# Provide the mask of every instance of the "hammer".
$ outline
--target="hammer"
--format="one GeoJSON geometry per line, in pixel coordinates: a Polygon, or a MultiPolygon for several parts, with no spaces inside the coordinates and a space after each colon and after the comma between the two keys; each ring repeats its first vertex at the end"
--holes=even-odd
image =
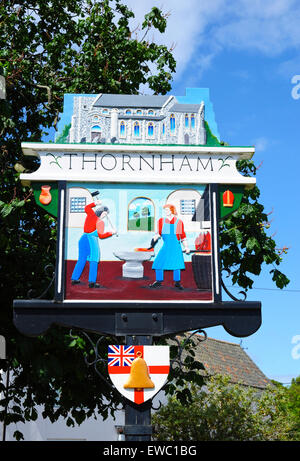
{"type": "MultiPolygon", "coordinates": [[[[114,227],[110,219],[108,213],[107,215],[107,219],[111,227],[114,228],[114,227]]],[[[116,237],[120,236],[117,234],[119,233],[114,234],[116,235],[116,237]]]]}

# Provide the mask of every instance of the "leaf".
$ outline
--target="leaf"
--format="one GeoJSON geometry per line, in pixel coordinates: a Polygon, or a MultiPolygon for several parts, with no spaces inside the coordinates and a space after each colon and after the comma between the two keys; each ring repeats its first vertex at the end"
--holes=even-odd
{"type": "Polygon", "coordinates": [[[16,440],[17,441],[24,440],[24,436],[23,435],[20,431],[16,430],[18,431],[14,431],[13,436],[16,440]]]}
{"type": "Polygon", "coordinates": [[[290,280],[280,271],[276,269],[274,269],[269,272],[274,275],[272,275],[272,280],[275,282],[277,287],[282,289],[286,286],[287,286],[290,280]]]}
{"type": "Polygon", "coordinates": [[[246,248],[251,251],[254,250],[260,250],[260,245],[256,237],[251,237],[247,239],[246,244],[246,248]]]}
{"type": "Polygon", "coordinates": [[[74,427],[75,425],[74,420],[70,417],[68,417],[66,421],[66,425],[69,427],[72,427],[70,426],[74,427]]]}
{"type": "Polygon", "coordinates": [[[1,215],[4,219],[5,218],[13,211],[13,206],[10,204],[4,204],[2,207],[1,211],[1,215]]]}

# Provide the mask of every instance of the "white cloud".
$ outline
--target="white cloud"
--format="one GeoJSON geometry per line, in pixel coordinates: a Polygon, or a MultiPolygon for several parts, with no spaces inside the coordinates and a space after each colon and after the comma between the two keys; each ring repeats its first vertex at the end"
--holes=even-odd
{"type": "Polygon", "coordinates": [[[257,138],[254,142],[255,148],[257,152],[260,151],[265,151],[267,148],[269,144],[269,143],[268,139],[264,137],[259,137],[261,138],[257,138]]]}
{"type": "MultiPolygon", "coordinates": [[[[159,7],[165,13],[169,14],[167,22],[167,28],[166,33],[162,35],[157,32],[149,37],[160,43],[162,43],[169,47],[175,46],[173,53],[177,63],[177,74],[180,74],[185,68],[192,57],[196,49],[205,42],[205,38],[203,34],[207,25],[213,21],[213,17],[218,14],[219,8],[225,0],[214,0],[210,2],[206,0],[201,2],[198,0],[188,0],[184,2],[176,0],[166,0],[162,1],[152,0],[144,0],[138,3],[133,0],[126,0],[125,3],[133,10],[135,17],[133,24],[142,24],[144,14],[150,11],[153,6],[159,7]]],[[[205,49],[200,64],[206,66],[207,61],[211,52],[207,53],[205,49]]]]}
{"type": "Polygon", "coordinates": [[[299,375],[294,374],[296,375],[272,375],[268,378],[274,380],[283,384],[287,384],[286,385],[291,383],[292,379],[297,379],[295,378],[299,375]]]}
{"type": "Polygon", "coordinates": [[[300,44],[300,2],[296,0],[230,0],[187,0],[145,0],[138,2],[131,0],[125,0],[127,5],[132,9],[136,16],[135,25],[138,21],[141,25],[144,14],[154,6],[161,8],[165,12],[169,13],[167,32],[163,35],[154,33],[154,40],[171,47],[175,42],[174,56],[177,62],[177,77],[185,70],[192,59],[200,73],[207,69],[212,64],[215,57],[219,52],[225,49],[250,50],[262,53],[268,56],[278,55],[289,49],[296,49],[300,44]]]}

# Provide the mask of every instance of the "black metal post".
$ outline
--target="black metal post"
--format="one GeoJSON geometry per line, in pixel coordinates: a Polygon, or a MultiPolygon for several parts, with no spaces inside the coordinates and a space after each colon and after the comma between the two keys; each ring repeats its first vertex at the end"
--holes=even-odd
{"type": "MultiPolygon", "coordinates": [[[[124,428],[125,438],[126,441],[151,441],[152,428],[151,423],[151,400],[139,405],[138,405],[130,401],[126,402],[125,411],[125,424],[124,428]]],[[[126,345],[152,345],[152,336],[126,336],[126,345]]]]}

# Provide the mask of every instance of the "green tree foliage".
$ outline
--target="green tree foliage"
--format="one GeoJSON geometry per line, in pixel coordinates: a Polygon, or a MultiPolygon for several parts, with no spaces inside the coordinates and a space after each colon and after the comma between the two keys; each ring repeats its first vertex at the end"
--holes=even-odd
{"type": "Polygon", "coordinates": [[[291,403],[291,408],[293,408],[295,413],[298,417],[299,423],[300,421],[300,376],[296,377],[298,378],[293,378],[290,387],[288,388],[288,392],[290,397],[291,403]]]}
{"type": "Polygon", "coordinates": [[[61,414],[69,425],[82,422],[88,416],[99,413],[104,417],[118,405],[119,397],[107,386],[101,386],[101,381],[94,371],[88,369],[84,360],[87,355],[90,360],[90,348],[82,338],[71,339],[65,329],[53,328],[42,338],[28,338],[17,332],[12,321],[12,307],[13,299],[40,295],[47,287],[53,274],[43,268],[55,263],[56,239],[56,227],[53,219],[35,206],[31,190],[20,184],[19,175],[24,170],[36,168],[31,159],[23,158],[20,142],[39,141],[57,124],[58,114],[62,112],[64,93],[137,93],[141,84],[145,84],[155,93],[165,94],[170,89],[171,75],[175,68],[175,62],[171,52],[165,46],[152,43],[148,38],[150,31],[155,29],[163,33],[166,27],[166,18],[158,8],[153,8],[141,25],[141,39],[130,31],[129,21],[135,16],[120,0],[36,0],[12,1],[0,0],[0,74],[6,79],[6,99],[0,99],[1,177],[0,204],[1,226],[0,230],[1,274],[0,282],[1,290],[0,333],[6,337],[8,361],[1,364],[2,368],[10,370],[10,385],[8,389],[2,383],[0,391],[4,391],[0,416],[6,423],[33,420],[37,417],[36,406],[41,403],[43,414],[54,422],[61,414]]]}
{"type": "Polygon", "coordinates": [[[288,400],[288,408],[290,412],[292,415],[294,422],[294,429],[297,434],[297,440],[300,440],[300,376],[296,377],[298,378],[292,379],[291,385],[290,385],[287,390],[288,400]]]}
{"type": "MultiPolygon", "coordinates": [[[[255,185],[252,189],[246,190],[240,206],[237,210],[222,221],[220,227],[220,243],[221,267],[230,271],[233,283],[247,290],[253,286],[253,275],[258,276],[261,272],[263,265],[271,265],[270,273],[274,282],[278,288],[282,289],[289,283],[289,279],[278,268],[282,260],[283,254],[287,253],[287,248],[277,248],[275,240],[268,233],[270,227],[269,216],[264,209],[264,206],[259,202],[260,192],[259,188],[255,185]]],[[[240,173],[246,176],[255,176],[257,169],[253,161],[242,160],[238,162],[237,166],[240,173]]]]}
{"type": "Polygon", "coordinates": [[[189,405],[183,404],[174,396],[169,399],[168,404],[156,412],[153,417],[153,423],[155,427],[155,440],[164,441],[267,441],[294,440],[293,422],[287,407],[287,396],[284,390],[277,388],[268,388],[260,394],[257,389],[249,388],[239,384],[231,384],[229,376],[216,375],[208,380],[205,385],[200,388],[194,385],[190,388],[192,399],[189,405]]]}
{"type": "Polygon", "coordinates": [[[291,417],[293,422],[293,426],[292,433],[295,440],[300,440],[300,376],[296,377],[298,378],[293,378],[291,383],[287,388],[280,383],[274,381],[274,385],[275,385],[283,391],[285,392],[286,396],[286,406],[291,417]]]}
{"type": "MultiPolygon", "coordinates": [[[[171,50],[147,40],[152,29],[163,33],[166,28],[166,18],[158,8],[152,8],[141,25],[140,37],[130,30],[130,21],[135,15],[119,0],[23,0],[0,0],[0,73],[6,79],[6,99],[0,99],[0,160],[1,178],[0,201],[0,272],[1,305],[0,314],[0,333],[6,337],[8,360],[1,364],[3,369],[9,369],[11,379],[9,389],[1,384],[0,391],[4,391],[0,418],[5,418],[7,423],[36,419],[36,406],[41,404],[44,417],[48,417],[53,421],[62,415],[68,424],[80,423],[88,416],[99,413],[104,417],[118,406],[119,396],[106,386],[102,386],[98,376],[86,366],[84,359],[90,359],[94,352],[82,337],[71,338],[65,329],[54,327],[41,338],[28,338],[16,331],[12,319],[12,307],[13,299],[39,295],[47,288],[53,273],[43,270],[55,262],[56,240],[56,222],[35,205],[31,190],[20,183],[19,176],[22,171],[31,171],[38,166],[33,160],[22,155],[21,142],[41,141],[56,125],[63,108],[63,94],[68,93],[138,93],[141,84],[147,85],[156,94],[166,94],[171,88],[172,74],[175,70],[175,62],[171,50]]],[[[277,269],[280,259],[273,240],[267,236],[265,227],[266,217],[258,200],[259,192],[256,187],[245,196],[243,207],[224,222],[221,229],[222,261],[225,268],[234,268],[232,281],[245,288],[251,287],[251,280],[246,273],[257,274],[262,263],[275,264],[273,278],[278,286],[284,286],[288,280],[277,269]]],[[[190,354],[189,363],[191,372],[188,379],[197,380],[196,369],[200,367],[190,354]]],[[[242,172],[247,175],[255,170],[251,163],[242,165],[242,172]]],[[[183,402],[190,395],[186,390],[180,394],[183,402]]],[[[176,392],[171,384],[168,391],[176,392]]]]}

